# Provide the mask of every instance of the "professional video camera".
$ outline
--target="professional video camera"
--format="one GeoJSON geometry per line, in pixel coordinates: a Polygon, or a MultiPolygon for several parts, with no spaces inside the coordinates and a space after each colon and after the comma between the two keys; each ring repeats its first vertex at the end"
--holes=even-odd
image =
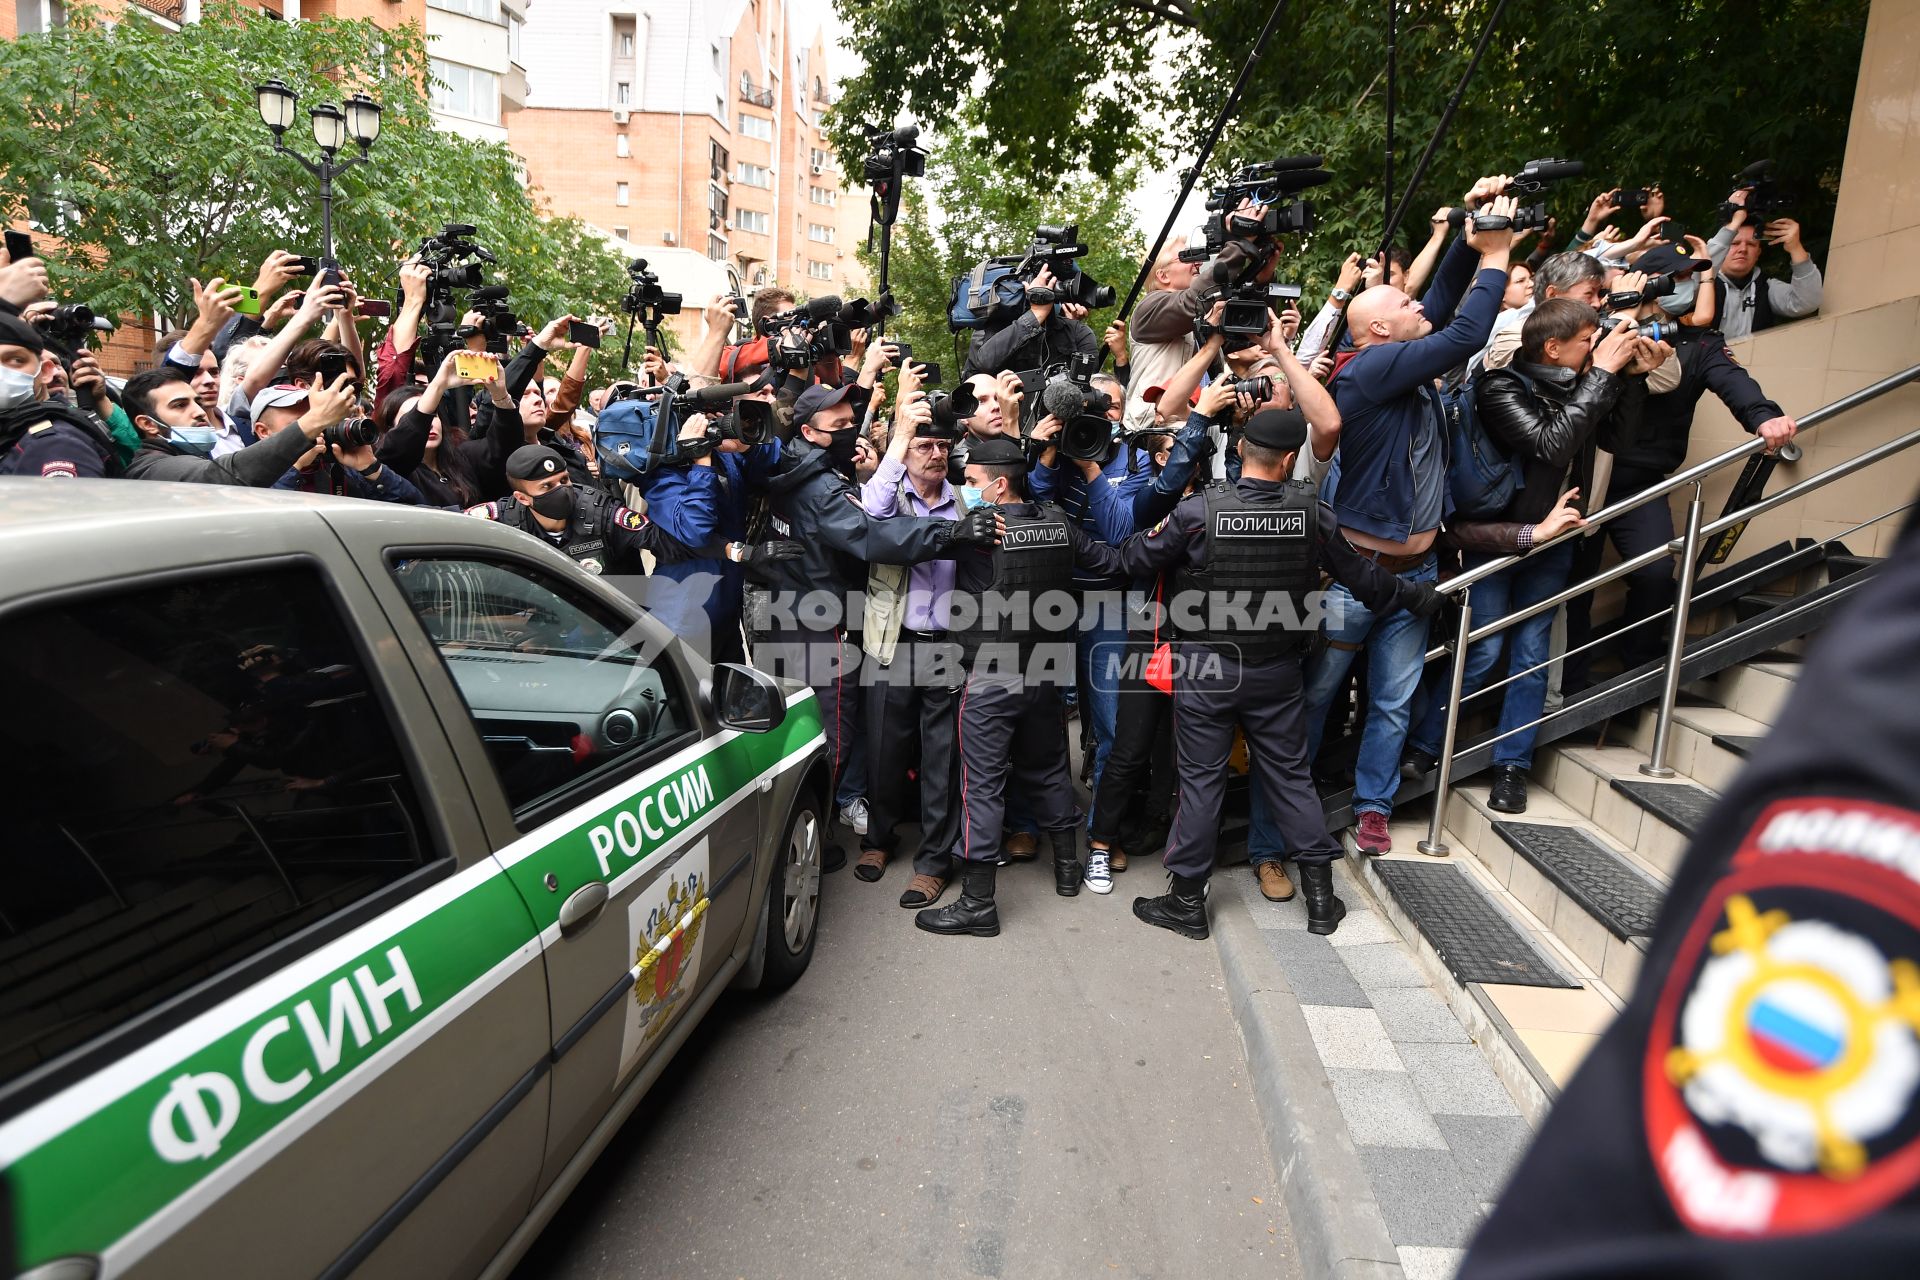
{"type": "MultiPolygon", "coordinates": [[[[1204,206],[1211,212],[1205,226],[1205,245],[1180,251],[1180,260],[1187,262],[1205,262],[1231,241],[1250,241],[1258,245],[1281,235],[1309,233],[1317,223],[1311,205],[1303,199],[1290,199],[1295,193],[1330,182],[1333,174],[1319,167],[1324,161],[1322,155],[1300,155],[1244,166],[1222,185],[1213,188],[1204,206]],[[1236,212],[1248,200],[1261,207],[1260,217],[1249,218],[1236,212]]],[[[1251,255],[1247,275],[1257,271],[1264,254],[1251,255]]]]}
{"type": "Polygon", "coordinates": [[[95,313],[89,306],[79,303],[70,303],[57,306],[51,311],[35,318],[34,325],[47,341],[60,349],[70,358],[76,356],[88,347],[92,333],[113,333],[114,327],[111,321],[95,313]]]}
{"type": "MultiPolygon", "coordinates": [[[[1302,286],[1280,283],[1260,284],[1256,279],[1237,284],[1223,284],[1210,294],[1210,298],[1226,302],[1217,331],[1226,337],[1222,347],[1228,351],[1238,350],[1253,344],[1269,330],[1271,314],[1284,310],[1289,303],[1297,303],[1302,296],[1302,286]]],[[[1196,335],[1202,343],[1212,336],[1215,328],[1203,320],[1195,324],[1196,335]]],[[[1216,263],[1216,281],[1230,274],[1216,263]]]]}
{"type": "Polygon", "coordinates": [[[654,329],[666,315],[678,314],[682,308],[683,294],[666,292],[661,288],[658,275],[649,269],[646,259],[636,258],[629,263],[627,269],[630,280],[630,287],[621,304],[624,313],[639,317],[642,324],[650,330],[654,329]]]}
{"type": "Polygon", "coordinates": [[[484,264],[497,264],[497,259],[474,240],[476,229],[472,224],[447,223],[439,233],[423,238],[415,257],[430,270],[420,336],[420,355],[426,369],[435,369],[452,350],[475,331],[461,327],[462,308],[456,294],[474,291],[473,308],[492,318],[492,324],[484,321],[479,331],[487,334],[490,349],[503,353],[517,323],[506,302],[507,287],[486,285],[484,264]]]}
{"type": "Polygon", "coordinates": [[[462,341],[477,335],[486,338],[486,350],[505,357],[509,352],[509,339],[528,335],[530,330],[511,309],[506,285],[491,285],[474,289],[469,300],[469,310],[481,315],[481,323],[477,326],[460,326],[455,331],[455,337],[462,341]]]}
{"type": "Polygon", "coordinates": [[[1113,287],[1101,285],[1083,272],[1075,260],[1086,255],[1089,247],[1079,242],[1077,223],[1058,226],[1037,226],[1032,243],[1013,271],[1013,275],[1028,284],[1025,301],[1031,305],[1054,303],[1075,303],[1094,309],[1112,306],[1118,297],[1113,287]],[[1045,268],[1057,281],[1053,288],[1034,289],[1030,283],[1045,268]]]}
{"type": "Polygon", "coordinates": [[[1111,457],[1115,442],[1115,425],[1106,415],[1113,405],[1109,395],[1091,388],[1089,379],[1099,371],[1100,361],[1098,355],[1076,355],[1063,365],[1048,367],[1040,394],[1021,427],[1031,446],[1031,431],[1040,419],[1051,415],[1063,424],[1054,442],[1063,456],[1073,460],[1104,462],[1111,457]]]}
{"type": "MultiPolygon", "coordinates": [[[[842,320],[843,311],[849,310],[838,296],[829,295],[813,299],[799,307],[764,318],[759,325],[760,334],[768,338],[768,363],[783,370],[804,370],[825,359],[852,354],[851,327],[842,320]]],[[[857,300],[856,305],[870,314],[873,308],[863,300],[857,300]]],[[[891,302],[883,294],[883,303],[891,302]]]]}
{"type": "MultiPolygon", "coordinates": [[[[1748,192],[1744,207],[1747,211],[1749,222],[1757,228],[1768,220],[1789,213],[1794,203],[1792,194],[1773,178],[1774,162],[1768,158],[1751,164],[1734,176],[1736,189],[1748,192]]],[[[1718,207],[1722,224],[1731,220],[1739,206],[1728,200],[1718,207]]]]}
{"type": "Polygon", "coordinates": [[[929,438],[957,441],[963,433],[963,422],[973,416],[979,409],[978,398],[970,385],[964,383],[950,391],[935,389],[927,391],[927,404],[933,419],[919,434],[929,438]]]}
{"type": "Polygon", "coordinates": [[[685,462],[710,452],[714,446],[729,439],[756,446],[774,438],[774,406],[764,401],[739,399],[753,389],[750,383],[726,383],[691,390],[685,375],[675,374],[662,384],[651,388],[622,383],[614,388],[595,426],[595,445],[605,473],[621,480],[636,480],[659,468],[685,462]],[[712,415],[701,439],[679,439],[681,423],[694,414],[712,415]],[[717,415],[731,401],[733,408],[723,416],[717,415]]]}
{"type": "MultiPolygon", "coordinates": [[[[1510,180],[1505,193],[1518,201],[1530,196],[1542,196],[1550,190],[1552,183],[1584,174],[1584,162],[1551,157],[1528,161],[1510,180]]],[[[1518,206],[1507,224],[1517,233],[1528,230],[1544,230],[1549,223],[1545,200],[1533,204],[1518,206]]],[[[1499,229],[1497,217],[1484,213],[1474,215],[1477,229],[1499,229]]],[[[1469,214],[1463,207],[1450,210],[1449,225],[1455,228],[1463,227],[1469,214]]]]}
{"type": "Polygon", "coordinates": [[[924,177],[927,152],[917,145],[919,130],[917,126],[909,124],[896,127],[870,126],[864,130],[870,151],[863,164],[863,180],[868,185],[889,183],[903,177],[924,177]]]}

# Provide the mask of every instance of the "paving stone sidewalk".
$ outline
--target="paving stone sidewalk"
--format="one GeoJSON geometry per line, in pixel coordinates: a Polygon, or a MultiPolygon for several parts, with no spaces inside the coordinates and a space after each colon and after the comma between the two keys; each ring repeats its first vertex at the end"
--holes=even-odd
{"type": "Polygon", "coordinates": [[[1308,933],[1303,899],[1275,905],[1260,896],[1247,867],[1222,868],[1210,892],[1243,904],[1262,941],[1291,987],[1407,1280],[1445,1280],[1453,1275],[1468,1243],[1531,1137],[1531,1128],[1483,1056],[1388,921],[1371,908],[1360,889],[1344,874],[1336,874],[1336,887],[1349,913],[1331,938],[1308,933]]]}

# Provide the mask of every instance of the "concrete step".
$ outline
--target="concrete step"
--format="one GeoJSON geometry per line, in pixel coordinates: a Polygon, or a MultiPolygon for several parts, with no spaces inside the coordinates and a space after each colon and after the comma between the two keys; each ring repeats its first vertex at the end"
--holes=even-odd
{"type": "MultiPolygon", "coordinates": [[[[1715,792],[1724,792],[1746,762],[1741,751],[1719,740],[1725,738],[1752,739],[1766,736],[1770,725],[1721,706],[1679,705],[1675,710],[1667,762],[1680,774],[1715,792]]],[[[1631,747],[1650,754],[1655,726],[1655,716],[1650,708],[1642,712],[1627,741],[1631,747]]]]}
{"type": "MultiPolygon", "coordinates": [[[[1638,767],[1646,762],[1648,754],[1631,746],[1556,746],[1536,760],[1535,776],[1544,780],[1551,791],[1579,816],[1590,821],[1595,832],[1631,854],[1656,875],[1669,879],[1688,845],[1686,836],[1652,817],[1629,796],[1614,789],[1615,780],[1645,780],[1638,767]]],[[[1674,765],[1686,776],[1678,757],[1674,765]]]]}
{"type": "Polygon", "coordinates": [[[1706,698],[1724,708],[1766,725],[1774,723],[1797,678],[1799,664],[1785,661],[1754,661],[1730,667],[1710,679],[1686,686],[1687,691],[1706,698]]]}

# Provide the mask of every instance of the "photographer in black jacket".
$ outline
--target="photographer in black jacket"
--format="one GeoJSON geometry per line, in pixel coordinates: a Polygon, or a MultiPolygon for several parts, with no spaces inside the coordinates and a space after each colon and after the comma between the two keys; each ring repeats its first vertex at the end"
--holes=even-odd
{"type": "MultiPolygon", "coordinates": [[[[998,331],[976,333],[965,364],[964,375],[1039,368],[1065,363],[1072,355],[1095,355],[1100,349],[1100,341],[1084,321],[1088,309],[1075,303],[1034,303],[998,331]]],[[[1058,283],[1051,271],[1043,266],[1027,286],[1029,290],[1057,288],[1058,283]]]]}

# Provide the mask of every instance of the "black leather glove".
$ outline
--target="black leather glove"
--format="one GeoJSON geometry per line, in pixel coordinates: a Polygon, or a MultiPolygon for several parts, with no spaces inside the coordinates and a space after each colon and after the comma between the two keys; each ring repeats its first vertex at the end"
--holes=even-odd
{"type": "Polygon", "coordinates": [[[788,540],[774,540],[757,544],[738,542],[727,544],[727,557],[743,566],[747,576],[757,581],[765,581],[764,571],[767,566],[775,562],[796,560],[804,555],[804,547],[800,542],[788,540]]]}
{"type": "Polygon", "coordinates": [[[1423,619],[1430,618],[1439,612],[1448,599],[1447,595],[1439,591],[1433,584],[1425,583],[1403,584],[1402,591],[1402,605],[1415,616],[1423,619]]]}
{"type": "Polygon", "coordinates": [[[949,539],[949,546],[969,546],[990,547],[996,545],[1000,539],[998,514],[993,508],[978,506],[956,521],[949,539]]]}

